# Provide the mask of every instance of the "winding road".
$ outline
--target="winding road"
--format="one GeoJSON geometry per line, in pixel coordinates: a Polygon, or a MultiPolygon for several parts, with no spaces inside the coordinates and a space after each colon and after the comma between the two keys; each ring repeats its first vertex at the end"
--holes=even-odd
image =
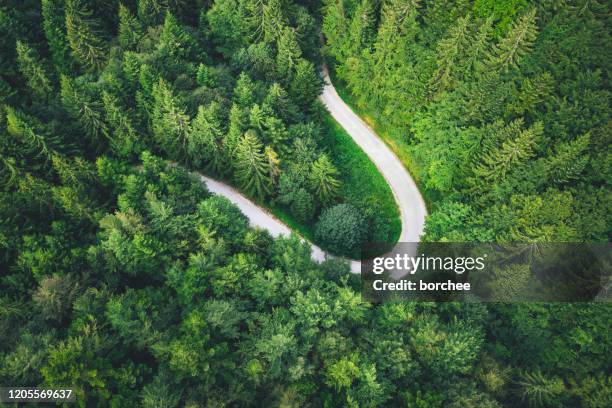
{"type": "MultiPolygon", "coordinates": [[[[320,98],[331,114],[334,119],[338,122],[369,157],[389,184],[399,208],[402,228],[398,242],[418,242],[423,232],[424,224],[427,213],[425,203],[413,179],[397,157],[369,126],[350,109],[339,96],[332,84],[326,68],[323,71],[325,83],[323,92],[320,98]]],[[[290,235],[291,229],[265,209],[255,204],[233,187],[203,175],[198,175],[211,192],[224,196],[237,206],[249,220],[251,226],[266,229],[274,238],[283,235],[290,235]]],[[[322,262],[328,255],[323,250],[312,243],[312,257],[315,261],[322,262]]],[[[352,273],[361,273],[360,261],[350,260],[350,267],[352,273]]]]}

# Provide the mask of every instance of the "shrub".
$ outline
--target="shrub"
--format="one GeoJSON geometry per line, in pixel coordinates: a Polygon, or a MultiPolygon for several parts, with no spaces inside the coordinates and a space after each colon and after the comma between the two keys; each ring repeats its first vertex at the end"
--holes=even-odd
{"type": "Polygon", "coordinates": [[[366,223],[364,217],[358,209],[349,204],[338,204],[323,211],[315,228],[315,237],[324,247],[333,253],[340,255],[345,255],[355,257],[358,255],[360,247],[366,236],[366,223]]]}

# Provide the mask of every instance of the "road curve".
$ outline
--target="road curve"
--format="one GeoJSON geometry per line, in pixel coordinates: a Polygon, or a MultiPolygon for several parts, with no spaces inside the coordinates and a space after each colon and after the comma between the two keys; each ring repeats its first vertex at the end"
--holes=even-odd
{"type": "MultiPolygon", "coordinates": [[[[198,174],[202,182],[205,183],[210,192],[223,196],[235,204],[248,219],[251,226],[260,228],[268,231],[274,238],[282,235],[289,236],[291,232],[290,228],[265,209],[257,205],[234,188],[228,185],[201,174],[198,174]]],[[[321,248],[311,243],[312,251],[312,257],[314,261],[321,262],[328,256],[321,248]]],[[[360,261],[350,260],[350,268],[352,273],[360,273],[360,261]]]]}
{"type": "MultiPolygon", "coordinates": [[[[426,206],[414,181],[396,156],[368,125],[359,118],[344,102],[337,93],[331,82],[326,68],[324,68],[324,76],[325,84],[321,99],[334,118],[347,132],[368,156],[376,166],[391,188],[399,208],[402,228],[398,242],[418,242],[423,232],[424,224],[427,213],[426,206]]],[[[205,183],[209,191],[225,197],[235,204],[249,220],[251,226],[265,229],[274,237],[290,235],[291,229],[267,210],[257,205],[231,186],[203,175],[199,174],[200,179],[205,183]]],[[[311,243],[312,257],[315,261],[320,262],[330,256],[317,246],[311,243]]],[[[350,270],[354,273],[360,273],[360,261],[350,260],[350,270]]]]}
{"type": "Polygon", "coordinates": [[[327,66],[323,70],[325,84],[321,99],[333,117],[347,132],[368,156],[386,180],[392,190],[399,208],[402,228],[398,242],[419,242],[424,229],[425,219],[427,215],[426,205],[414,181],[399,159],[365,122],[350,109],[339,96],[329,77],[327,66]]]}

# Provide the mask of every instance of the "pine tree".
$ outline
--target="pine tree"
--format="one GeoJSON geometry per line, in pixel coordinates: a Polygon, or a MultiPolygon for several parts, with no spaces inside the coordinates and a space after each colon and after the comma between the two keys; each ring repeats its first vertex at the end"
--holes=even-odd
{"type": "Polygon", "coordinates": [[[502,144],[500,148],[495,148],[485,155],[480,166],[475,169],[475,173],[487,180],[496,181],[502,180],[512,168],[533,156],[535,148],[543,132],[543,126],[541,122],[537,122],[528,129],[518,131],[510,138],[505,140],[502,144]]]}
{"type": "Polygon", "coordinates": [[[350,37],[350,55],[359,55],[360,51],[365,48],[368,48],[373,41],[375,34],[375,7],[372,0],[362,0],[357,7],[351,20],[348,32],[350,37]]]}
{"type": "Polygon", "coordinates": [[[295,100],[299,107],[308,112],[312,109],[313,104],[318,97],[322,90],[323,83],[314,66],[311,62],[303,59],[300,59],[296,67],[295,74],[290,86],[290,93],[294,101],[295,100]]]}
{"type": "Polygon", "coordinates": [[[312,164],[310,173],[308,176],[310,187],[315,197],[317,197],[319,201],[325,205],[329,204],[337,197],[340,184],[339,180],[337,179],[338,171],[325,154],[323,154],[312,164]]]}
{"type": "Polygon", "coordinates": [[[589,161],[589,152],[590,134],[587,133],[577,138],[576,140],[560,144],[557,148],[555,154],[551,157],[547,159],[547,171],[549,179],[553,182],[559,184],[567,183],[574,180],[577,180],[589,161]]]}
{"type": "Polygon", "coordinates": [[[244,191],[258,199],[262,199],[271,192],[272,182],[270,175],[270,168],[268,163],[268,159],[262,150],[262,146],[254,132],[249,129],[245,134],[236,148],[235,161],[235,175],[238,182],[244,191]]]}
{"type": "Polygon", "coordinates": [[[73,57],[89,71],[95,71],[101,69],[105,63],[106,55],[105,44],[101,37],[101,33],[97,21],[92,18],[92,13],[86,6],[82,0],[66,0],[66,22],[67,38],[71,48],[73,57]]]}
{"type": "Polygon", "coordinates": [[[100,103],[92,100],[85,92],[77,87],[71,79],[66,76],[62,76],[60,82],[60,93],[63,106],[74,120],[78,121],[89,137],[94,144],[99,144],[101,137],[109,138],[107,126],[103,119],[103,109],[100,103]]]}
{"type": "Polygon", "coordinates": [[[20,71],[26,80],[28,86],[34,95],[41,98],[46,96],[53,90],[50,79],[42,65],[36,52],[26,44],[18,40],[16,44],[17,59],[20,71]]]}
{"type": "Polygon", "coordinates": [[[492,35],[493,27],[492,29],[493,21],[491,17],[482,22],[478,28],[477,32],[472,35],[471,41],[465,54],[462,58],[459,69],[461,72],[464,80],[468,80],[472,79],[486,58],[490,40],[492,35]]]}
{"type": "Polygon", "coordinates": [[[293,71],[299,60],[301,55],[301,51],[297,41],[295,30],[293,28],[285,26],[282,30],[281,35],[278,37],[277,44],[276,71],[279,78],[286,83],[290,82],[293,75],[293,71]]]}
{"type": "Polygon", "coordinates": [[[167,11],[165,18],[158,45],[158,50],[167,63],[177,64],[181,60],[193,58],[195,51],[195,41],[187,31],[182,27],[173,14],[167,11]]]}
{"type": "Polygon", "coordinates": [[[240,75],[238,80],[234,89],[234,101],[242,108],[249,108],[253,103],[255,99],[255,85],[249,76],[243,71],[240,75]]]}
{"type": "Polygon", "coordinates": [[[57,154],[56,148],[58,144],[56,139],[52,137],[46,136],[40,131],[41,126],[32,118],[25,115],[8,106],[5,107],[6,115],[6,128],[9,134],[17,138],[23,144],[26,149],[24,156],[40,159],[45,162],[49,162],[54,154],[57,154]]]}
{"type": "Polygon", "coordinates": [[[269,170],[270,179],[272,184],[275,185],[276,181],[280,174],[280,160],[277,153],[275,151],[271,146],[265,146],[264,153],[266,157],[269,170]]]}
{"type": "Polygon", "coordinates": [[[262,23],[263,33],[263,41],[270,43],[276,42],[283,35],[283,28],[286,24],[282,9],[281,0],[268,0],[263,6],[263,19],[262,23]]]}
{"type": "Polygon", "coordinates": [[[246,114],[235,102],[230,109],[229,118],[229,126],[227,134],[223,141],[224,148],[226,151],[229,157],[234,157],[236,148],[243,134],[247,127],[246,114]]]}
{"type": "Polygon", "coordinates": [[[157,84],[153,86],[152,96],[154,101],[154,105],[151,112],[151,126],[154,137],[164,151],[176,160],[185,161],[190,122],[189,117],[178,103],[171,90],[164,80],[160,78],[157,84]]]}
{"type": "Polygon", "coordinates": [[[132,123],[132,120],[122,106],[120,106],[118,99],[113,95],[105,91],[102,95],[102,100],[106,114],[105,118],[107,122],[112,130],[111,147],[120,157],[130,158],[141,151],[143,147],[139,142],[137,134],[132,123]]]}
{"type": "Polygon", "coordinates": [[[138,0],[137,9],[138,19],[148,25],[155,25],[161,22],[162,18],[167,10],[168,8],[167,4],[167,0],[138,0]]]}
{"type": "Polygon", "coordinates": [[[457,69],[458,59],[462,58],[465,54],[472,41],[470,34],[470,17],[461,17],[449,30],[447,36],[438,43],[436,50],[436,58],[437,68],[430,81],[430,92],[435,93],[439,93],[444,91],[452,85],[456,78],[455,70],[457,69]]]}
{"type": "Polygon", "coordinates": [[[190,131],[187,150],[192,162],[199,167],[204,167],[215,174],[223,174],[227,172],[228,168],[225,153],[222,148],[221,141],[223,133],[221,127],[221,122],[219,116],[220,107],[215,101],[206,107],[200,105],[196,116],[192,123],[190,131]]]}
{"type": "Polygon", "coordinates": [[[350,37],[347,29],[349,23],[344,6],[344,0],[330,0],[326,2],[322,30],[325,36],[329,52],[338,62],[344,62],[350,54],[350,37]]]}
{"type": "Polygon", "coordinates": [[[485,63],[485,69],[497,72],[507,72],[509,69],[518,68],[521,58],[530,52],[537,36],[536,15],[536,10],[535,8],[520,17],[517,21],[513,23],[510,29],[494,48],[485,63]]]}
{"type": "Polygon", "coordinates": [[[139,20],[135,17],[127,7],[120,3],[119,8],[119,22],[118,37],[119,43],[124,50],[131,50],[135,49],[142,35],[143,29],[142,25],[139,20]]]}
{"type": "Polygon", "coordinates": [[[43,19],[43,27],[48,46],[51,53],[52,60],[56,69],[61,73],[66,74],[72,70],[73,59],[70,54],[70,45],[67,38],[65,22],[65,15],[64,0],[41,0],[41,8],[43,19]]]}

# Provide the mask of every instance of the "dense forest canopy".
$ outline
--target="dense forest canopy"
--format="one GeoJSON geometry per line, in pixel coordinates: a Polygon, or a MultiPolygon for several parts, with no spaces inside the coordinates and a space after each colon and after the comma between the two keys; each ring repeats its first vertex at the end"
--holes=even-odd
{"type": "Polygon", "coordinates": [[[612,405],[609,304],[366,303],[361,299],[359,277],[350,274],[345,261],[312,262],[308,245],[295,236],[277,239],[249,226],[246,218],[226,199],[211,194],[187,168],[224,178],[267,206],[279,205],[300,222],[316,224],[317,237],[333,246],[338,219],[355,240],[393,235],[375,215],[381,211],[361,205],[342,185],[341,160],[328,153],[327,116],[318,103],[321,29],[336,70],[360,103],[386,120],[389,134],[402,136],[419,168],[418,176],[434,207],[427,225],[428,240],[608,240],[609,168],[608,7],[600,2],[458,1],[343,1],[239,0],[191,1],[174,0],[2,0],[0,6],[0,386],[76,387],[80,407],[211,407],[232,406],[335,407],[607,407],[612,405]]]}
{"type": "Polygon", "coordinates": [[[426,226],[426,240],[497,242],[560,242],[609,241],[611,234],[611,164],[609,147],[611,139],[610,79],[611,15],[608,2],[586,0],[570,1],[486,0],[465,1],[369,0],[325,0],[323,29],[327,42],[327,52],[338,78],[345,83],[355,104],[373,118],[390,144],[400,153],[407,152],[405,160],[431,203],[431,213],[426,226]]]}

